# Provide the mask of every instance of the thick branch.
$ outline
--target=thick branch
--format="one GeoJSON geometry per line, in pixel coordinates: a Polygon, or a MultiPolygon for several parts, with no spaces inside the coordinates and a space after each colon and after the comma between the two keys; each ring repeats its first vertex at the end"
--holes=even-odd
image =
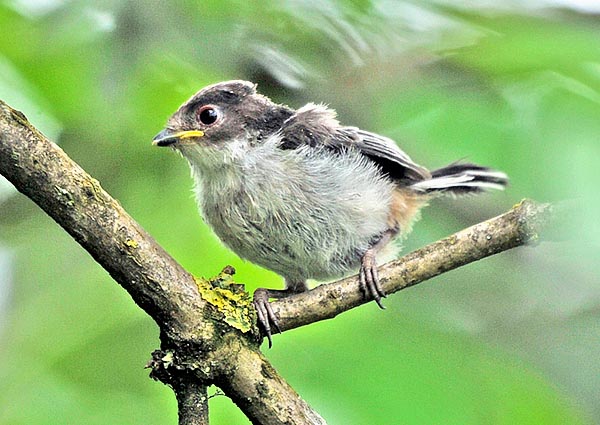
{"type": "MultiPolygon", "coordinates": [[[[383,289],[390,294],[427,280],[440,274],[497,253],[537,240],[539,231],[548,218],[551,208],[549,204],[538,204],[528,200],[524,200],[504,214],[473,226],[415,251],[378,269],[383,289]]],[[[357,277],[353,276],[333,283],[321,285],[311,291],[286,298],[272,303],[273,308],[280,320],[279,325],[283,331],[334,317],[343,312],[368,302],[360,292],[357,277]]]]}
{"type": "Polygon", "coordinates": [[[79,242],[112,277],[128,291],[137,304],[141,307],[170,333],[178,334],[182,338],[199,328],[201,318],[198,313],[204,308],[204,302],[198,295],[193,278],[141,228],[111,196],[103,190],[99,183],[68,157],[59,147],[48,140],[29,123],[23,114],[0,102],[0,172],[21,192],[29,197],[79,242]]]}
{"type": "Polygon", "coordinates": [[[238,339],[229,344],[230,352],[223,352],[218,355],[224,361],[230,363],[235,360],[235,365],[223,380],[219,380],[217,384],[228,394],[232,395],[233,401],[246,413],[253,423],[274,425],[281,424],[299,424],[326,425],[325,420],[302,400],[288,383],[279,376],[277,372],[260,352],[250,348],[238,339]]]}
{"type": "Polygon", "coordinates": [[[58,146],[48,140],[27,121],[24,115],[0,101],[0,173],[10,180],[18,190],[32,199],[83,246],[160,326],[164,355],[152,360],[152,367],[164,371],[165,381],[177,391],[181,423],[201,423],[206,417],[205,386],[218,380],[231,397],[254,423],[301,425],[324,423],[320,418],[276,372],[254,345],[249,345],[236,329],[228,326],[222,319],[218,310],[203,299],[193,278],[146,233],[100,185],[67,156],[58,146]]]}

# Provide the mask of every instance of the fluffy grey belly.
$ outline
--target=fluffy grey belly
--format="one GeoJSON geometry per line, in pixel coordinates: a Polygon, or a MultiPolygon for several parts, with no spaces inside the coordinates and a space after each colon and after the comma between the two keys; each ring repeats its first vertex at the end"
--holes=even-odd
{"type": "Polygon", "coordinates": [[[296,161],[278,159],[274,165],[264,164],[251,172],[240,167],[239,174],[231,173],[216,180],[203,180],[199,196],[200,207],[206,220],[223,242],[241,257],[275,272],[290,280],[327,279],[344,275],[358,268],[361,257],[370,246],[387,229],[393,183],[382,177],[376,167],[361,157],[348,155],[334,158],[300,158],[296,161]]]}
{"type": "Polygon", "coordinates": [[[356,266],[362,254],[367,248],[368,240],[361,243],[347,243],[339,244],[340,239],[348,241],[353,238],[346,230],[335,225],[332,226],[323,222],[319,223],[318,216],[301,217],[296,216],[292,219],[282,219],[281,215],[274,212],[265,214],[260,217],[241,216],[229,217],[207,212],[206,216],[215,232],[224,243],[241,257],[275,272],[291,280],[324,279],[345,273],[356,266]],[[316,223],[319,227],[315,228],[316,223]]]}

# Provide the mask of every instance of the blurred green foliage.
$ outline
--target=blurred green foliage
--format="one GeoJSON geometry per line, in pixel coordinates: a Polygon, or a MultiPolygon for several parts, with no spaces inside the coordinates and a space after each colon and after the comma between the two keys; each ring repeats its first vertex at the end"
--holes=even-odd
{"type": "MultiPolygon", "coordinates": [[[[598,254],[600,199],[597,195],[600,123],[600,24],[597,12],[542,1],[487,6],[483,0],[464,5],[441,1],[412,2],[379,0],[310,2],[154,1],[11,0],[0,3],[0,98],[22,111],[92,175],[186,268],[198,276],[211,276],[232,263],[247,288],[281,286],[280,277],[240,260],[215,239],[196,212],[187,165],[176,155],[150,147],[150,141],[178,105],[204,85],[232,78],[250,79],[275,100],[297,107],[308,101],[325,102],[338,110],[341,121],[394,137],[415,160],[433,168],[463,157],[502,169],[511,176],[511,186],[505,193],[467,199],[432,202],[406,243],[407,251],[501,212],[524,197],[567,204],[569,216],[554,233],[554,241],[496,256],[388,298],[385,313],[370,304],[330,321],[282,334],[267,355],[282,374],[331,424],[600,424],[600,325],[600,298],[598,254]]],[[[159,342],[156,326],[87,254],[30,201],[0,185],[0,424],[112,423],[174,424],[177,406],[170,390],[148,379],[143,366],[159,342]]],[[[211,424],[249,423],[225,396],[211,398],[211,424]]]]}

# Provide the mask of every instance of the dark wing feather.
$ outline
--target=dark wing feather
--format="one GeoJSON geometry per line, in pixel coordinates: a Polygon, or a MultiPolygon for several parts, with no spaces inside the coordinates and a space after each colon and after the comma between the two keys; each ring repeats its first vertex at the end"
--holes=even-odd
{"type": "Polygon", "coordinates": [[[379,135],[361,130],[355,127],[341,127],[335,117],[335,112],[320,105],[309,104],[299,110],[284,123],[278,134],[281,139],[280,145],[281,149],[295,149],[301,146],[309,146],[313,147],[322,146],[335,151],[342,151],[346,149],[358,149],[361,153],[380,166],[381,170],[394,179],[415,182],[431,178],[429,171],[412,161],[410,157],[399,148],[393,140],[379,135]]]}
{"type": "Polygon", "coordinates": [[[359,148],[363,154],[380,165],[383,171],[387,173],[393,178],[401,180],[420,181],[432,177],[427,169],[417,164],[404,152],[400,149],[392,139],[352,127],[346,127],[339,130],[341,132],[355,134],[355,146],[359,148]]]}

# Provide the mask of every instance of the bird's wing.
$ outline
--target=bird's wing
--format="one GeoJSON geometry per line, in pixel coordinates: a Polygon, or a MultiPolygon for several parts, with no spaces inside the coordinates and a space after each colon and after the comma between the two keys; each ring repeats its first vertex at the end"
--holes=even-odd
{"type": "Polygon", "coordinates": [[[336,151],[342,151],[348,149],[357,149],[365,156],[379,165],[384,173],[397,180],[420,181],[432,177],[427,169],[417,164],[405,153],[391,139],[353,127],[340,126],[334,111],[322,105],[309,104],[299,110],[287,120],[279,131],[281,149],[295,149],[302,146],[323,147],[336,151]]]}

